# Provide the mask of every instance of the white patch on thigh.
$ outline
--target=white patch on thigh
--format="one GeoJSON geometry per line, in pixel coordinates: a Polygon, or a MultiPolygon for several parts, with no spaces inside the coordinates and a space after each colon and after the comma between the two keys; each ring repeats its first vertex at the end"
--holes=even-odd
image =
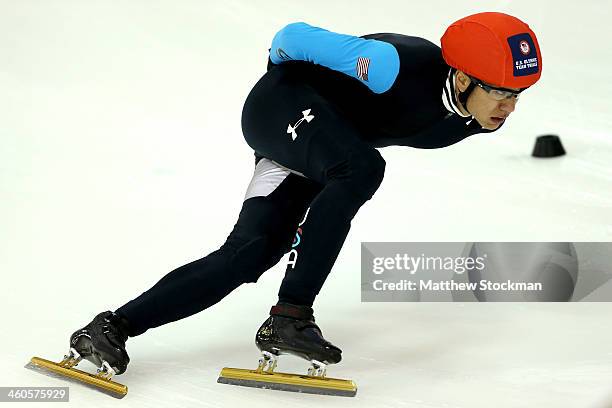
{"type": "Polygon", "coordinates": [[[290,173],[294,173],[303,177],[303,174],[287,168],[267,158],[262,158],[257,164],[255,168],[254,174],[247,189],[244,200],[254,197],[267,196],[277,188],[290,173]]]}

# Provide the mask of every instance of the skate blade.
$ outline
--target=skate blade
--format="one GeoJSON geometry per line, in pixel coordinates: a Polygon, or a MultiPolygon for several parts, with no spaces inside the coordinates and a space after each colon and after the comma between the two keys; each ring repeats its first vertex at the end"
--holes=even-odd
{"type": "Polygon", "coordinates": [[[128,390],[127,386],[108,380],[101,378],[98,376],[73,368],[67,368],[62,366],[57,363],[37,357],[33,357],[29,363],[24,367],[55,378],[65,379],[80,383],[114,397],[121,399],[127,394],[128,390]]]}
{"type": "Polygon", "coordinates": [[[219,383],[252,387],[285,391],[351,397],[356,395],[357,389],[356,384],[351,380],[340,379],[276,372],[271,373],[254,370],[230,368],[227,367],[222,369],[217,382],[219,383]]]}

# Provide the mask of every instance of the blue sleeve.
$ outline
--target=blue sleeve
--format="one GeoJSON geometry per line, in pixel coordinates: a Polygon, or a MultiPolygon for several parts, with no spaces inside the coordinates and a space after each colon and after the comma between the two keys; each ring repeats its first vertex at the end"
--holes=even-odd
{"type": "Polygon", "coordinates": [[[297,60],[306,61],[324,66],[333,70],[341,72],[358,80],[367,86],[375,93],[380,94],[390,89],[398,75],[400,62],[398,52],[392,44],[382,41],[371,39],[366,39],[350,35],[336,33],[301,22],[289,24],[277,33],[273,39],[270,51],[270,59],[275,64],[280,64],[284,61],[291,60],[297,60]]]}

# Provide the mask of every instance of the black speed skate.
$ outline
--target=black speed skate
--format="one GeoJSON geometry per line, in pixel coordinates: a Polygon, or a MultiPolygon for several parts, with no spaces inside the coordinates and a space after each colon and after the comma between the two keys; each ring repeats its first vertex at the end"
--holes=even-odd
{"type": "Polygon", "coordinates": [[[125,372],[129,361],[129,357],[125,349],[125,343],[128,337],[128,325],[126,320],[113,312],[108,311],[99,314],[87,325],[81,329],[73,333],[70,338],[70,349],[71,353],[78,353],[78,357],[89,361],[99,367],[98,371],[109,373],[108,377],[115,374],[121,374],[125,372]]]}
{"type": "Polygon", "coordinates": [[[34,356],[25,367],[48,375],[82,383],[117,398],[123,398],[128,392],[127,386],[112,381],[111,377],[116,374],[122,374],[126,369],[129,362],[129,358],[125,349],[125,342],[128,338],[129,328],[128,321],[112,312],[108,311],[99,314],[86,326],[70,335],[69,351],[60,362],[56,362],[34,356]],[[84,359],[90,361],[98,367],[96,375],[75,368],[84,359]]]}
{"type": "Polygon", "coordinates": [[[341,362],[341,350],[323,338],[321,331],[316,324],[310,307],[279,303],[271,309],[270,316],[262,325],[257,332],[255,340],[257,346],[262,352],[258,367],[254,370],[226,367],[222,369],[218,379],[218,383],[277,390],[339,396],[356,396],[357,386],[352,380],[326,377],[326,365],[341,362]],[[278,359],[280,354],[292,354],[310,361],[312,366],[308,369],[308,375],[294,374],[274,371],[277,366],[278,359]]]}
{"type": "Polygon", "coordinates": [[[268,365],[268,371],[272,371],[276,366],[278,356],[282,354],[292,354],[310,361],[313,365],[308,371],[309,375],[325,376],[326,365],[340,362],[342,351],[328,341],[324,339],[320,329],[315,322],[312,309],[307,306],[300,306],[288,304],[279,304],[271,308],[270,316],[262,325],[257,332],[255,340],[257,346],[262,352],[263,356],[260,362],[260,371],[268,365]]]}

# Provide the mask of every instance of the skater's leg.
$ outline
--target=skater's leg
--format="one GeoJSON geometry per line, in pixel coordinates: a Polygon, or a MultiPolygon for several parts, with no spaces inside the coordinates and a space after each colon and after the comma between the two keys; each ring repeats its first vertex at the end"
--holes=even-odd
{"type": "Polygon", "coordinates": [[[348,233],[351,221],[361,206],[370,199],[381,183],[384,173],[385,163],[378,151],[366,144],[358,130],[339,113],[333,105],[319,95],[288,68],[278,66],[268,72],[256,86],[247,99],[243,112],[242,125],[246,140],[256,151],[324,185],[323,189],[312,202],[305,221],[300,227],[300,242],[292,251],[286,275],[279,292],[279,302],[311,306],[333,265],[348,233]]]}
{"type": "MultiPolygon", "coordinates": [[[[326,185],[312,202],[306,218],[301,226],[301,243],[292,250],[285,275],[279,291],[279,302],[311,306],[330,272],[343,245],[350,228],[352,220],[361,206],[372,197],[382,180],[384,169],[384,162],[375,150],[349,153],[339,165],[329,167],[324,178],[326,185]]],[[[312,149],[313,162],[323,167],[325,163],[316,161],[316,149],[312,149]]]]}
{"type": "Polygon", "coordinates": [[[291,173],[268,160],[264,159],[259,161],[237,222],[224,244],[217,250],[205,257],[183,266],[169,273],[150,289],[117,310],[117,314],[126,317],[130,325],[130,337],[142,334],[148,329],[181,319],[199,312],[218,302],[237,287],[246,282],[255,282],[264,271],[275,265],[290,248],[295,233],[295,229],[313,197],[321,187],[316,183],[305,178],[291,173]]]}

